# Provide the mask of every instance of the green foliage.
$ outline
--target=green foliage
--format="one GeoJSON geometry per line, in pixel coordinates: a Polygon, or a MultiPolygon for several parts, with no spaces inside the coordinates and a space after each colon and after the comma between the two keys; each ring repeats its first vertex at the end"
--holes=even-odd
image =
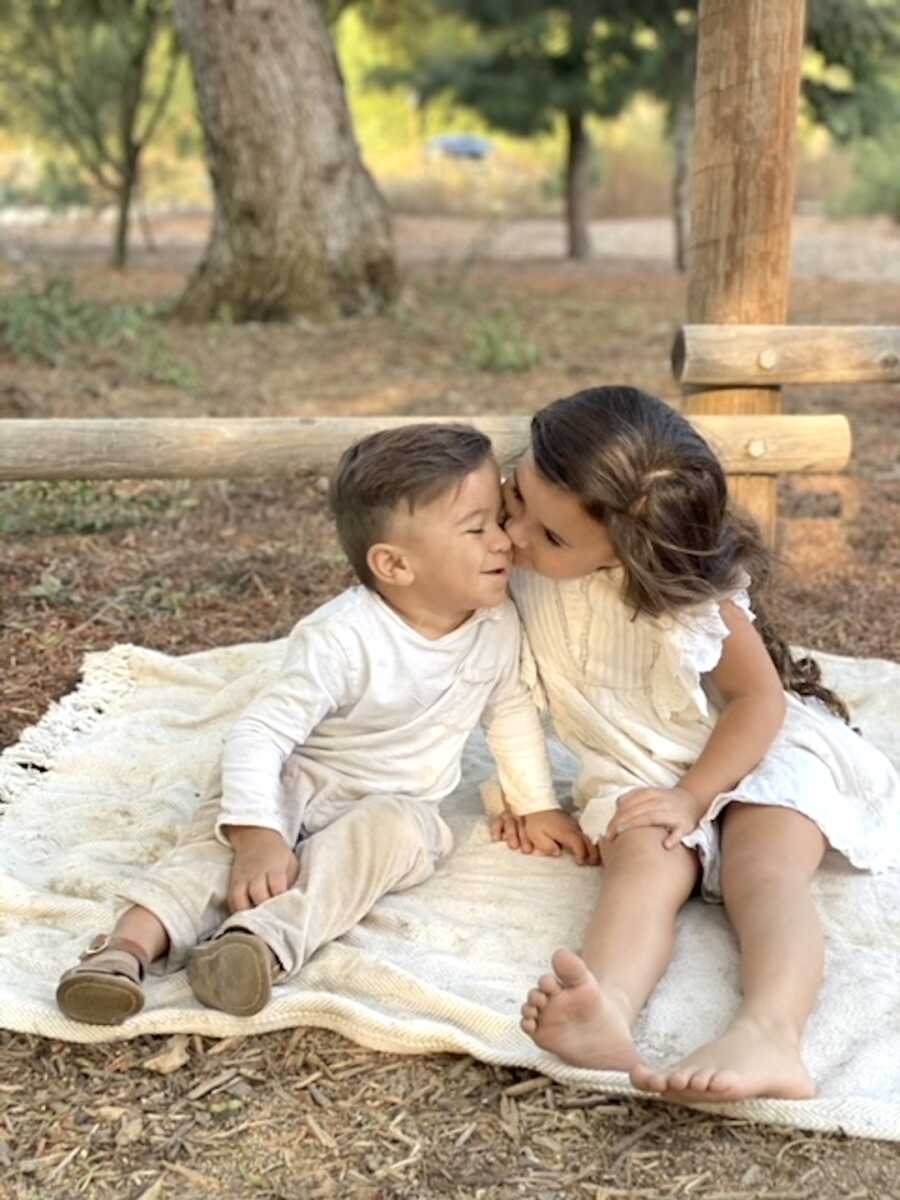
{"type": "Polygon", "coordinates": [[[868,139],[861,142],[856,148],[855,154],[856,182],[846,195],[830,207],[834,215],[887,215],[900,225],[900,172],[897,167],[900,162],[900,133],[895,127],[879,140],[868,139]]]}
{"type": "MultiPolygon", "coordinates": [[[[0,533],[12,535],[59,533],[85,534],[132,527],[174,517],[198,504],[190,482],[180,481],[174,484],[125,485],[108,482],[80,481],[28,481],[0,485],[0,533]]],[[[32,596],[59,603],[64,599],[67,590],[50,565],[30,591],[32,596]]]]}
{"type": "Polygon", "coordinates": [[[147,305],[103,303],[78,296],[71,280],[64,277],[52,277],[40,284],[27,284],[0,295],[0,340],[15,357],[56,366],[73,358],[84,358],[94,351],[127,352],[127,369],[138,377],[154,382],[189,388],[194,382],[191,372],[177,363],[169,352],[154,309],[147,305]]]}
{"type": "MultiPolygon", "coordinates": [[[[651,45],[637,34],[652,32],[652,23],[675,8],[674,0],[570,0],[569,4],[543,0],[431,0],[436,13],[456,17],[465,36],[457,38],[456,45],[419,53],[408,68],[397,63],[373,73],[373,80],[383,86],[410,86],[425,105],[441,94],[452,94],[457,102],[477,110],[492,126],[522,136],[548,131],[559,114],[612,116],[620,112],[634,92],[639,68],[651,45]]],[[[395,7],[396,21],[402,21],[403,4],[395,7]]]]}
{"type": "Polygon", "coordinates": [[[470,325],[467,336],[469,362],[478,370],[495,373],[527,371],[538,364],[541,359],[540,351],[536,344],[523,333],[517,314],[507,308],[500,308],[485,316],[477,319],[470,325]]]}
{"type": "Polygon", "coordinates": [[[896,86],[897,69],[900,62],[900,8],[895,0],[810,0],[807,41],[824,67],[803,81],[804,98],[813,121],[824,126],[837,141],[845,142],[877,135],[882,130],[890,130],[900,118],[900,90],[896,86]]]}

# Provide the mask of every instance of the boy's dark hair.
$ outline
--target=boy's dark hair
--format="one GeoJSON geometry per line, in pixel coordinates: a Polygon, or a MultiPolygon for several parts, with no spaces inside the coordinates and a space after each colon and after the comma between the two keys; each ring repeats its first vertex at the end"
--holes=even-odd
{"type": "Polygon", "coordinates": [[[344,452],[330,481],[328,500],[342,548],[361,582],[372,589],[375,581],[366,561],[370,547],[384,540],[389,518],[404,503],[411,515],[419,505],[433,501],[456,485],[490,458],[492,451],[490,439],[472,426],[461,423],[416,423],[376,432],[358,441],[344,452]]]}

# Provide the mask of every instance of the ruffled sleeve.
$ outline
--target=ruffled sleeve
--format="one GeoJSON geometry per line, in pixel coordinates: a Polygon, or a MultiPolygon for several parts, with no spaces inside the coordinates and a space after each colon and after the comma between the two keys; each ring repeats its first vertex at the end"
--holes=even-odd
{"type": "MultiPolygon", "coordinates": [[[[709,701],[702,684],[702,677],[715,669],[721,658],[723,643],[730,633],[720,611],[721,601],[709,600],[655,622],[658,650],[652,670],[651,693],[654,709],[663,721],[691,709],[704,718],[709,714],[709,701]]],[[[744,574],[737,589],[724,598],[730,600],[744,612],[751,621],[755,620],[749,597],[750,577],[744,574]]]]}

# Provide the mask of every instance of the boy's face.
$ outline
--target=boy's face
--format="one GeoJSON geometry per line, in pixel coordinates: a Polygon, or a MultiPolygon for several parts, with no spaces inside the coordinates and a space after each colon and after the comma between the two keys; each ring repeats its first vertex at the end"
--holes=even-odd
{"type": "Polygon", "coordinates": [[[403,511],[395,515],[387,540],[403,548],[415,579],[408,590],[409,598],[437,612],[457,617],[479,608],[497,606],[506,598],[509,574],[511,543],[500,523],[503,513],[498,469],[494,459],[490,459],[432,502],[418,506],[413,514],[403,511]]]}

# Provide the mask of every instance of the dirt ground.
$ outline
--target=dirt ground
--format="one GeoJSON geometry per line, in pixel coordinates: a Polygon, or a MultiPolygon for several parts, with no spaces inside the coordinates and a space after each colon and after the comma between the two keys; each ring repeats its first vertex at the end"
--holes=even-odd
{"type": "MultiPolygon", "coordinates": [[[[452,1056],[413,1058],[372,1053],[323,1030],[301,1029],[249,1039],[153,1038],[89,1048],[0,1031],[0,1198],[111,1197],[399,1197],[429,1198],[689,1197],[705,1200],[900,1197],[900,1147],[768,1128],[654,1103],[575,1091],[535,1076],[452,1056]]],[[[667,364],[672,334],[682,318],[684,283],[669,269],[658,223],[604,223],[596,229],[600,254],[587,266],[556,260],[546,222],[515,225],[405,218],[397,223],[405,287],[390,313],[333,326],[159,328],[145,344],[73,350],[54,366],[29,363],[0,349],[0,417],[523,412],[596,381],[634,383],[678,402],[667,364]]],[[[349,580],[324,514],[320,480],[299,477],[288,481],[0,486],[0,662],[0,747],[74,686],[83,653],[128,640],[178,654],[230,642],[274,638],[349,580]]],[[[784,562],[777,613],[792,640],[847,654],[900,658],[900,493],[896,386],[798,388],[785,396],[789,412],[846,412],[854,426],[854,459],[847,475],[782,482],[780,548],[784,562]]],[[[157,221],[152,252],[141,245],[125,276],[105,269],[105,232],[87,224],[4,229],[0,235],[0,286],[11,285],[22,272],[70,273],[81,295],[111,301],[162,302],[177,293],[203,245],[204,216],[157,221]]],[[[791,318],[794,322],[900,324],[899,243],[893,227],[857,224],[849,229],[801,222],[791,318]]]]}

